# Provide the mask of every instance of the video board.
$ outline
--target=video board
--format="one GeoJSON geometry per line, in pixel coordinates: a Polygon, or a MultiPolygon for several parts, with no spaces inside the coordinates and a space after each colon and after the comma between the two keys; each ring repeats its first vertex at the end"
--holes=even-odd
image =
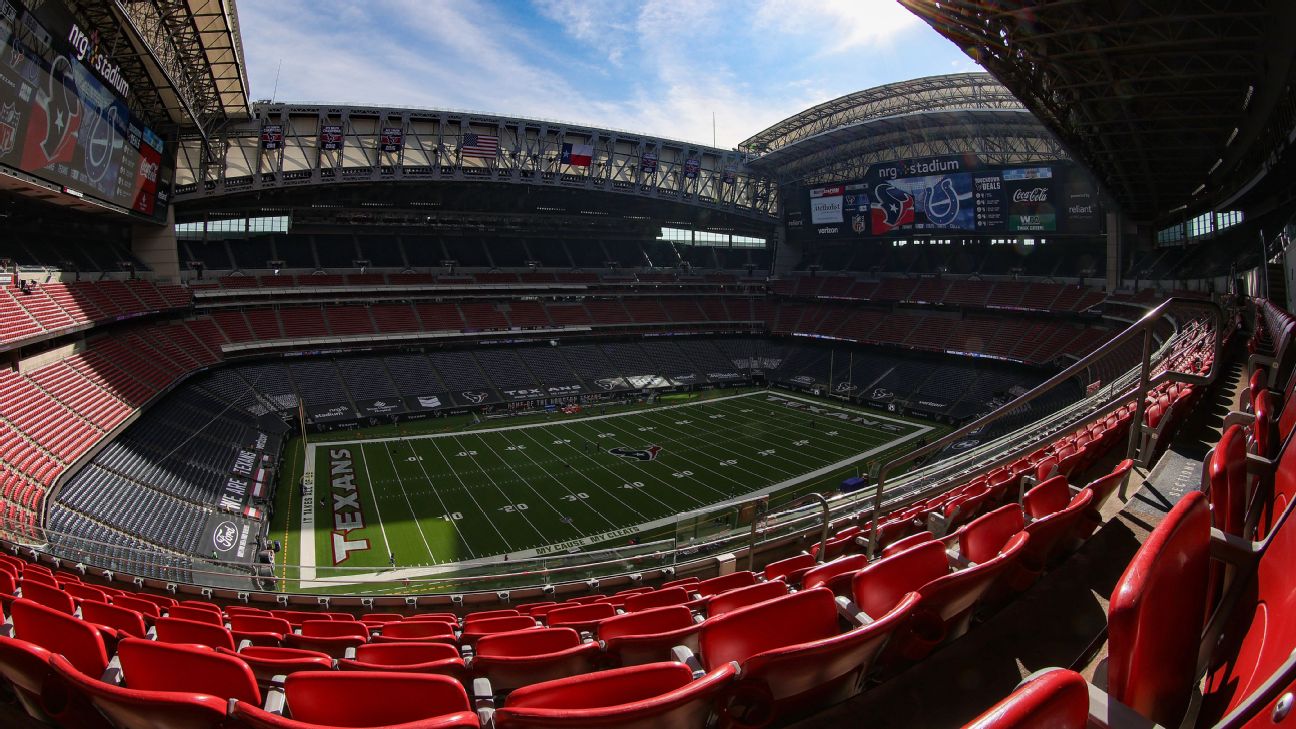
{"type": "Polygon", "coordinates": [[[1042,232],[1099,233],[1101,219],[1094,182],[1082,170],[1064,163],[982,167],[973,156],[931,158],[872,165],[866,179],[845,183],[807,188],[805,211],[789,210],[790,227],[810,230],[818,237],[853,238],[878,237],[936,231],[1012,234],[1042,232]]]}
{"type": "Polygon", "coordinates": [[[150,217],[164,217],[166,196],[163,168],[164,142],[128,110],[131,88],[111,50],[101,45],[99,28],[83,27],[58,0],[23,4],[13,0],[0,0],[0,162],[85,196],[95,198],[150,217]]]}

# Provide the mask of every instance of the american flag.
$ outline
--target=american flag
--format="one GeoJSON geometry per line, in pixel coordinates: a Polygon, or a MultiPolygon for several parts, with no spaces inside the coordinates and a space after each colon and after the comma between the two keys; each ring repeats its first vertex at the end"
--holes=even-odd
{"type": "Polygon", "coordinates": [[[466,157],[477,157],[492,158],[496,157],[499,149],[499,138],[496,136],[468,133],[464,135],[463,143],[460,149],[462,155],[466,157]]]}

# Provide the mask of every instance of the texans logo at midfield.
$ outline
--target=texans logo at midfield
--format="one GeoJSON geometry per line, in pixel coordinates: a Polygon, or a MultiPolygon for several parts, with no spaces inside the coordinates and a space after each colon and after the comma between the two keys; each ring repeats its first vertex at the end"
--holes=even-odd
{"type": "Polygon", "coordinates": [[[663,448],[658,445],[653,445],[643,449],[636,449],[624,447],[616,447],[609,449],[609,453],[625,458],[646,461],[655,460],[663,448]]]}

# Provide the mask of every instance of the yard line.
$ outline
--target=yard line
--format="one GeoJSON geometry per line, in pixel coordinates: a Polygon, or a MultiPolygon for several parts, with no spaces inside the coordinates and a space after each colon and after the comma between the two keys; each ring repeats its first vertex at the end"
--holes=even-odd
{"type": "MultiPolygon", "coordinates": [[[[566,515],[556,507],[535,488],[530,479],[524,478],[507,460],[504,456],[500,455],[488,441],[486,437],[481,437],[480,442],[516,476],[518,481],[528,488],[559,517],[559,523],[566,515]]],[[[580,536],[585,536],[572,519],[568,524],[580,536]]],[[[556,481],[548,469],[543,469],[548,477],[556,481]]],[[[529,458],[523,449],[522,451],[513,451],[520,452],[525,456],[529,458]]]]}
{"type": "Polygon", "coordinates": [[[432,562],[436,565],[437,561],[422,529],[420,516],[414,508],[408,494],[403,487],[403,482],[400,477],[399,470],[393,457],[389,446],[385,444],[381,446],[386,453],[392,466],[398,485],[409,507],[412,518],[432,562]]]}
{"type": "MultiPolygon", "coordinates": [[[[825,419],[824,424],[830,426],[824,429],[807,429],[800,425],[800,421],[795,418],[781,418],[782,427],[792,433],[807,436],[815,436],[822,439],[828,430],[841,430],[844,425],[860,433],[861,439],[866,440],[865,449],[893,440],[893,437],[883,434],[878,431],[856,424],[840,421],[834,418],[825,419]]],[[[783,411],[772,404],[764,402],[752,404],[765,409],[768,414],[775,415],[788,415],[794,411],[783,411]]],[[[822,448],[816,445],[814,449],[822,451],[831,456],[837,454],[837,449],[822,448]]],[[[733,406],[727,403],[724,412],[731,412],[733,406]]],[[[850,447],[848,443],[848,450],[860,450],[850,447]]],[[[741,408],[737,411],[741,414],[741,408]]]]}
{"type": "MultiPolygon", "coordinates": [[[[593,505],[589,503],[589,500],[576,499],[576,501],[582,503],[592,511],[596,513],[610,526],[616,528],[618,525],[613,522],[600,510],[593,505]]],[[[575,497],[575,493],[562,480],[551,474],[545,468],[548,478],[557,483],[570,495],[575,497]]],[[[520,452],[535,465],[543,469],[544,467],[539,462],[532,458],[526,450],[520,452]]],[[[539,441],[522,431],[525,435],[535,443],[540,444],[541,448],[552,454],[552,452],[539,441]]],[[[599,484],[586,476],[585,478],[593,483],[602,490],[603,490],[599,484]]],[[[613,500],[616,500],[614,496],[613,500]]],[[[633,510],[637,513],[637,510],[633,510]]]]}
{"type": "MultiPolygon", "coordinates": [[[[613,501],[624,505],[641,518],[648,518],[644,514],[617,495],[610,492],[603,485],[586,474],[583,468],[571,469],[601,491],[613,501]]],[[[527,432],[523,431],[525,435],[549,453],[553,453],[548,446],[527,432]]],[[[659,504],[668,509],[674,508],[661,501],[650,493],[646,494],[659,504]]],[[[609,469],[582,452],[584,458],[594,464],[610,471],[609,469]]],[[[595,508],[591,503],[590,508],[595,508]]]]}
{"type": "Polygon", "coordinates": [[[392,554],[391,548],[387,538],[384,524],[378,504],[377,494],[374,488],[374,482],[370,474],[367,461],[367,457],[364,456],[364,449],[362,444],[359,452],[364,463],[365,472],[371,497],[373,502],[380,529],[388,552],[392,554]]]}
{"type": "MultiPolygon", "coordinates": [[[[507,548],[512,550],[512,546],[490,517],[485,510],[477,500],[475,496],[452,466],[452,472],[456,479],[459,481],[460,485],[477,507],[487,522],[497,533],[507,548]]],[[[433,446],[436,450],[440,458],[447,463],[450,463],[445,457],[435,439],[431,439],[433,446]]],[[[469,549],[470,554],[472,554],[472,550],[465,539],[465,547],[469,549]]],[[[429,479],[429,484],[435,491],[435,487],[429,479]]],[[[438,492],[438,499],[442,498],[438,492]]],[[[443,499],[442,501],[443,508],[445,505],[443,499]]],[[[423,467],[420,460],[420,467],[423,467]]]]}
{"type": "MultiPolygon", "coordinates": [[[[489,474],[487,470],[481,467],[471,449],[463,445],[459,437],[454,437],[455,442],[462,451],[468,454],[467,456],[481,474],[487,478],[509,505],[514,505],[514,501],[504,491],[489,474]]],[[[515,509],[514,513],[519,514],[538,536],[543,544],[547,538],[531,521],[523,509],[515,509]]],[[[505,539],[507,548],[512,549],[505,539]]],[[[497,526],[495,531],[499,532],[497,526]]]]}

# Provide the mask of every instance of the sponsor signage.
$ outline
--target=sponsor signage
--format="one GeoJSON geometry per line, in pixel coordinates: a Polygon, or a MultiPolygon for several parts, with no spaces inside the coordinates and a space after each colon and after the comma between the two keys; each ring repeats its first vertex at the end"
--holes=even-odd
{"type": "Polygon", "coordinates": [[[305,408],[307,419],[314,423],[322,423],[346,420],[353,420],[358,416],[348,403],[336,403],[334,404],[322,404],[310,405],[305,408]]]}
{"type": "Polygon", "coordinates": [[[407,410],[401,397],[392,396],[387,398],[363,400],[356,401],[356,405],[362,415],[371,416],[379,416],[403,413],[407,410]]]}
{"type": "Polygon", "coordinates": [[[448,393],[435,393],[422,395],[408,396],[404,397],[404,405],[407,412],[421,412],[438,410],[452,406],[448,393]]]}
{"type": "Polygon", "coordinates": [[[0,0],[0,163],[40,177],[74,195],[93,198],[148,216],[157,216],[159,207],[165,208],[165,194],[160,181],[171,176],[160,172],[164,150],[163,140],[129,112],[133,90],[121,70],[122,50],[101,42],[101,28],[83,25],[67,11],[65,3],[0,0]]]}
{"type": "Polygon", "coordinates": [[[202,557],[222,561],[251,563],[255,560],[256,531],[253,527],[253,523],[239,514],[230,514],[215,512],[208,517],[198,551],[202,557]]]}

